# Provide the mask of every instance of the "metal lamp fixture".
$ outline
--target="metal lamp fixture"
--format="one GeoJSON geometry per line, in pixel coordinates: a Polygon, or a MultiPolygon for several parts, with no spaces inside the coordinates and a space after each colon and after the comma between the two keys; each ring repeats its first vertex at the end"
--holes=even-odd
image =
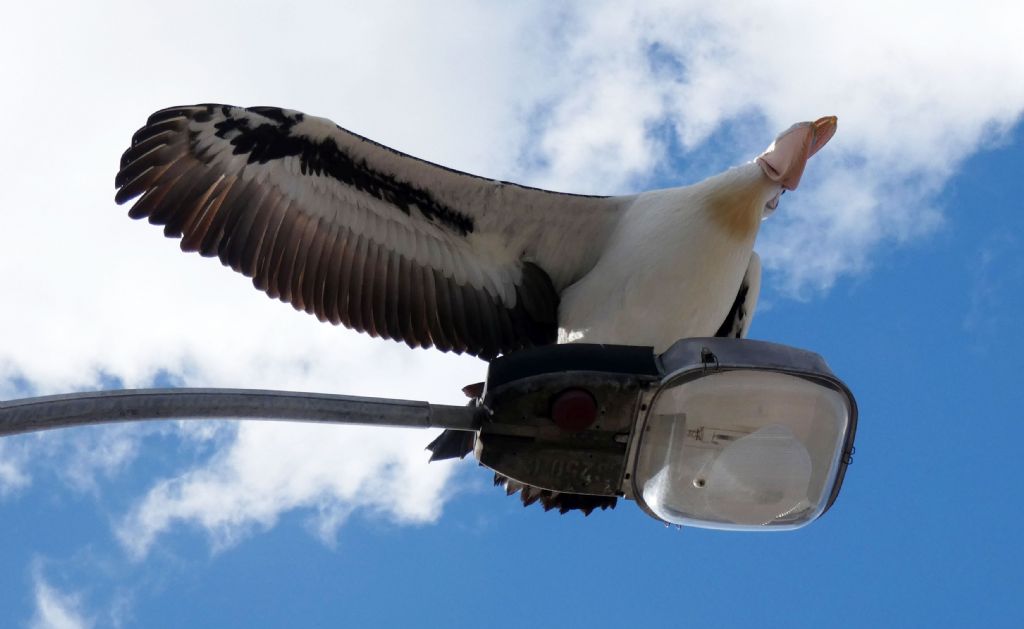
{"type": "Polygon", "coordinates": [[[488,414],[480,426],[475,453],[483,464],[517,481],[557,491],[633,498],[649,515],[672,524],[735,530],[777,530],[798,528],[816,519],[835,501],[852,454],[858,412],[852,394],[817,354],[781,345],[740,339],[707,338],[681,340],[659,357],[646,348],[587,345],[556,346],[512,355],[492,362],[482,406],[488,414]]]}
{"type": "Polygon", "coordinates": [[[178,418],[242,418],[415,427],[439,427],[475,432],[475,455],[481,464],[516,481],[557,492],[623,497],[634,500],[649,515],[670,524],[733,530],[782,530],[798,528],[812,522],[834,504],[852,456],[858,409],[851,393],[817,354],[767,342],[722,338],[683,339],[659,356],[649,347],[566,344],[519,352],[492,360],[482,395],[467,407],[333,395],[222,389],[175,389],[95,392],[0,402],[0,435],[50,428],[113,421],[178,418]]]}

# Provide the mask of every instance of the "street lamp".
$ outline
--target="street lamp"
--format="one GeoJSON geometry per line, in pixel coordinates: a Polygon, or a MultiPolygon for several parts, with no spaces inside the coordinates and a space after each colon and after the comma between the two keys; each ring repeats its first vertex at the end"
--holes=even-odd
{"type": "Polygon", "coordinates": [[[836,500],[853,451],[858,409],[851,393],[817,354],[782,345],[742,339],[699,338],[681,340],[659,356],[649,347],[573,344],[548,346],[507,355],[491,361],[482,395],[465,408],[399,400],[288,392],[220,389],[170,389],[107,391],[23,399],[0,403],[0,435],[101,422],[180,418],[242,418],[411,427],[438,427],[475,433],[475,457],[483,465],[518,482],[552,491],[633,499],[649,515],[670,524],[733,530],[784,530],[802,527],[822,515],[836,500]]]}
{"type": "Polygon", "coordinates": [[[854,397],[817,354],[777,344],[741,339],[703,338],[682,340],[657,357],[647,347],[568,345],[542,348],[510,355],[492,362],[481,407],[488,412],[478,431],[475,454],[481,463],[517,481],[555,491],[633,498],[650,515],[671,524],[734,530],[781,530],[799,528],[820,516],[835,501],[853,452],[857,413],[854,397]]]}

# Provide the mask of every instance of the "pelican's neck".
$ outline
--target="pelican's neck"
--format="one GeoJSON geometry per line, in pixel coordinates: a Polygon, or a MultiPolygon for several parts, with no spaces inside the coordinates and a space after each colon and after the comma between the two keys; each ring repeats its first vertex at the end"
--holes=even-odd
{"type": "Polygon", "coordinates": [[[751,240],[756,236],[763,214],[765,205],[776,192],[777,185],[765,176],[760,166],[753,162],[731,169],[697,184],[700,194],[705,200],[703,207],[711,221],[731,237],[741,241],[751,240]]]}

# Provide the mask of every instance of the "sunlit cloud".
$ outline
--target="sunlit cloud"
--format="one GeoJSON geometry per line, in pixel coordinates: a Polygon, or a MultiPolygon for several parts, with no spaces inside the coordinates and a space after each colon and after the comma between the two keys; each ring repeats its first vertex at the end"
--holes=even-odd
{"type": "Polygon", "coordinates": [[[422,431],[385,431],[369,428],[247,423],[240,426],[237,439],[205,466],[157,483],[120,525],[117,536],[135,558],[143,557],[159,534],[179,522],[196,522],[208,532],[214,549],[230,547],[250,533],[272,527],[283,512],[301,508],[309,514],[312,530],[330,546],[339,528],[354,510],[364,510],[369,517],[383,517],[393,522],[408,524],[428,523],[437,519],[449,492],[446,485],[455,468],[452,464],[427,466],[423,452],[426,437],[422,431]]]}

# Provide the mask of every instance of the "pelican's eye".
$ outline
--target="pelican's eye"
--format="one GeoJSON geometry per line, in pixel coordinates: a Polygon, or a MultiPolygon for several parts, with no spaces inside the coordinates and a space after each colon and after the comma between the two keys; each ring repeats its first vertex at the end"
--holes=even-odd
{"type": "Polygon", "coordinates": [[[765,205],[762,216],[764,218],[768,216],[775,211],[778,206],[781,196],[785,193],[785,189],[782,190],[771,198],[765,205]]]}

